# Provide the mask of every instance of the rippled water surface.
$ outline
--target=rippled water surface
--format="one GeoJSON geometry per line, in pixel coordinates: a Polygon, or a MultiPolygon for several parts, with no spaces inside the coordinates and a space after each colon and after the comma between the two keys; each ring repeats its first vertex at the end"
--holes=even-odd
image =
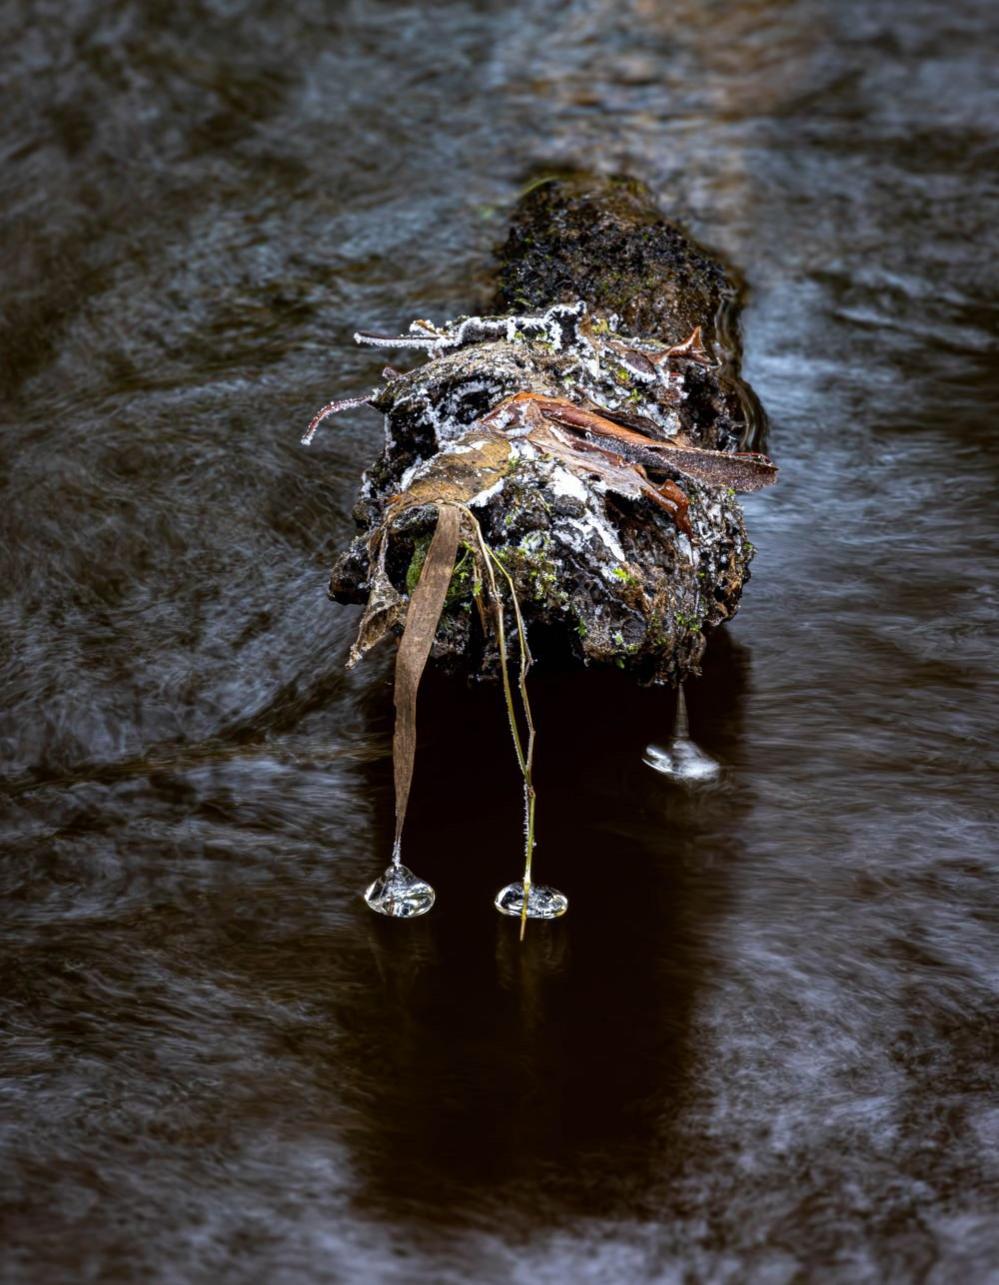
{"type": "Polygon", "coordinates": [[[719,0],[196,3],[16,0],[2,11],[2,506],[3,1276],[11,1281],[318,1282],[986,1282],[999,1263],[994,708],[995,307],[997,83],[989,50],[991,0],[719,0]],[[599,674],[538,677],[540,875],[571,894],[568,918],[532,929],[522,950],[490,899],[519,869],[516,772],[495,694],[429,683],[406,859],[439,890],[435,913],[409,925],[376,921],[357,895],[387,860],[392,825],[388,657],[343,674],[356,612],[325,602],[327,565],[347,534],[357,477],[381,438],[377,417],[360,411],[302,450],[301,427],[328,396],[371,386],[381,357],[352,347],[351,331],[464,312],[488,295],[491,248],[526,177],[565,163],[629,171],[745,274],[747,372],[769,410],[782,484],[747,505],[758,556],[741,615],[714,644],[688,699],[694,738],[726,765],[721,786],[686,796],[640,762],[668,723],[671,699],[599,674]]]}

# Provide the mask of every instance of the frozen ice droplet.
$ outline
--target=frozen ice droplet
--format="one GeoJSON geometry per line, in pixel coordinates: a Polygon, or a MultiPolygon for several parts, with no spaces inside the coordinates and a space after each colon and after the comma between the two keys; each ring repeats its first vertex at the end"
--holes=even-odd
{"type": "Polygon", "coordinates": [[[434,889],[401,863],[394,863],[385,870],[384,874],[369,885],[363,896],[368,906],[377,913],[396,918],[409,918],[423,915],[431,909],[435,901],[434,889]]]}
{"type": "Polygon", "coordinates": [[[692,740],[677,738],[670,745],[663,747],[650,744],[646,749],[643,758],[644,763],[655,771],[681,781],[692,782],[702,782],[716,779],[722,773],[718,762],[705,753],[692,740]]]}
{"type": "MultiPolygon", "coordinates": [[[[568,898],[556,889],[544,885],[530,884],[527,900],[527,918],[546,920],[558,918],[565,913],[568,907],[568,898]]],[[[519,918],[522,914],[524,898],[524,882],[518,881],[503,887],[496,896],[494,904],[502,914],[519,918]]]]}
{"type": "Polygon", "coordinates": [[[714,780],[721,775],[721,765],[697,746],[689,736],[689,723],[684,690],[681,684],[678,692],[676,714],[672,738],[666,746],[651,744],[645,750],[643,762],[653,770],[677,780],[692,783],[714,780]]]}

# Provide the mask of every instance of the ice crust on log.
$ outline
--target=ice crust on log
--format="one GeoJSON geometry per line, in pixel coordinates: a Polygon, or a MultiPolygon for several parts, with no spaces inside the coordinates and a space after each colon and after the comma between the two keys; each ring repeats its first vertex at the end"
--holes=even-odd
{"type": "MultiPolygon", "coordinates": [[[[739,378],[734,323],[738,291],[723,269],[659,215],[646,191],[632,181],[577,179],[542,184],[521,202],[501,257],[500,315],[463,318],[441,325],[416,320],[401,337],[356,336],[391,351],[395,362],[414,349],[422,363],[403,375],[390,368],[366,402],[385,416],[385,449],[365,475],[355,511],[359,534],[333,568],[330,592],[335,601],[367,605],[353,660],[387,633],[398,635],[437,520],[439,503],[467,504],[515,584],[537,660],[616,665],[646,682],[677,682],[697,669],[708,631],[735,613],[753,552],[735,493],[770,484],[775,468],[751,450],[760,441],[762,420],[755,399],[739,378]]],[[[479,608],[473,558],[458,558],[431,656],[438,667],[475,676],[496,676],[498,648],[479,608]]]]}

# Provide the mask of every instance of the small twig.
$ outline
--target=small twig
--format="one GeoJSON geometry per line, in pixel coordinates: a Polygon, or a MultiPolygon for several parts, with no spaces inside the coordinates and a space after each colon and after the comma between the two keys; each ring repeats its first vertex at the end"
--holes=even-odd
{"type": "Polygon", "coordinates": [[[326,418],[347,409],[369,404],[379,390],[374,390],[365,396],[342,399],[329,402],[314,416],[301,440],[301,444],[307,446],[311,444],[318,427],[326,418]]]}
{"type": "Polygon", "coordinates": [[[524,782],[525,834],[525,861],[520,929],[520,940],[525,936],[535,838],[536,792],[533,783],[532,773],[536,733],[526,686],[527,673],[532,663],[525,626],[515,585],[510,573],[487,543],[477,520],[469,508],[462,506],[473,526],[482,556],[490,592],[495,603],[497,635],[504,695],[515,751],[524,782]],[[494,566],[499,569],[509,588],[514,611],[520,654],[518,687],[524,719],[527,729],[527,746],[525,750],[517,720],[508,668],[503,607],[494,572],[494,566]]]}

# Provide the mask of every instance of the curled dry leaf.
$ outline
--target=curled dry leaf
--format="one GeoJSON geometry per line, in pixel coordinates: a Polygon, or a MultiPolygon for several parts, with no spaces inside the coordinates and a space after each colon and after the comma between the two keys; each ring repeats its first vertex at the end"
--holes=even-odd
{"type": "Polygon", "coordinates": [[[715,360],[703,341],[702,326],[696,325],[687,340],[669,347],[665,352],[656,358],[657,362],[673,359],[687,359],[709,367],[715,360]]]}
{"type": "Polygon", "coordinates": [[[385,563],[388,546],[388,534],[386,526],[382,525],[375,532],[369,545],[371,570],[369,591],[366,605],[359,624],[358,633],[348,655],[347,668],[351,669],[379,642],[401,621],[405,613],[405,601],[392,584],[388,576],[385,563]]]}
{"type": "Polygon", "coordinates": [[[656,375],[656,367],[672,361],[682,360],[691,361],[704,366],[716,365],[715,359],[705,346],[701,326],[696,326],[687,340],[664,349],[657,345],[648,345],[644,348],[637,346],[635,342],[621,339],[604,339],[604,345],[616,354],[624,365],[635,373],[647,377],[656,375]]]}

